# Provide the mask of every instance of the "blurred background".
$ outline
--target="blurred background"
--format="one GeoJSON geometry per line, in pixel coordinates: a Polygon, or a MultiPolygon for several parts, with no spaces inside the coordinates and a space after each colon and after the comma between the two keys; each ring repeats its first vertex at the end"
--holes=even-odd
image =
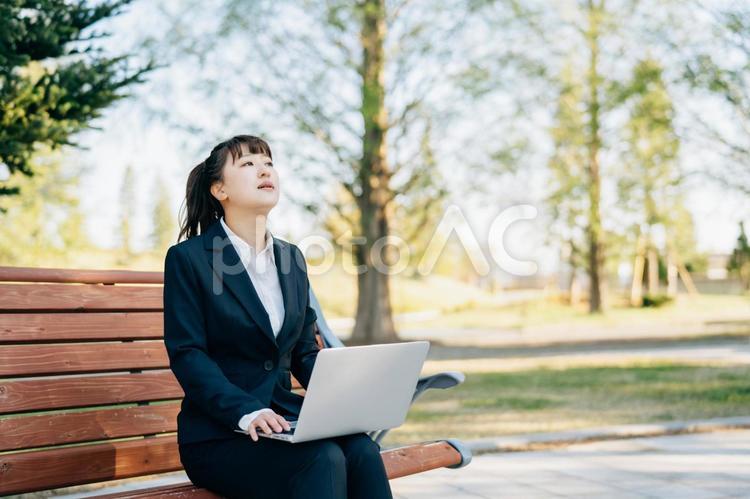
{"type": "Polygon", "coordinates": [[[272,233],[305,249],[313,286],[332,328],[348,345],[428,338],[432,344],[425,371],[462,370],[467,382],[451,391],[427,393],[411,410],[406,424],[387,435],[386,446],[448,436],[465,439],[620,424],[750,415],[750,245],[744,223],[750,219],[750,7],[739,1],[538,0],[170,1],[0,2],[0,266],[162,270],[166,249],[175,243],[188,172],[219,142],[237,134],[258,135],[270,143],[283,194],[268,223],[272,233]]]}

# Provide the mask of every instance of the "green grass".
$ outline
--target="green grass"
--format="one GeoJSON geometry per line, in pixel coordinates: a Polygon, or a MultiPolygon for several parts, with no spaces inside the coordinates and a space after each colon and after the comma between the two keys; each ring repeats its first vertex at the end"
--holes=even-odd
{"type": "Polygon", "coordinates": [[[635,423],[750,415],[750,366],[712,366],[666,363],[642,364],[624,366],[574,367],[563,369],[536,368],[518,371],[468,373],[463,384],[448,390],[432,390],[424,394],[411,408],[405,424],[389,433],[383,441],[384,447],[442,438],[472,439],[502,435],[635,423]]]}

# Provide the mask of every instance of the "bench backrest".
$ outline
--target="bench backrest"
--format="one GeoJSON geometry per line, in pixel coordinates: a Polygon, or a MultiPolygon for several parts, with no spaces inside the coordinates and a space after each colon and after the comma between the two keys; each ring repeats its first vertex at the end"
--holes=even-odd
{"type": "MultiPolygon", "coordinates": [[[[167,472],[182,469],[176,442],[176,418],[183,392],[169,368],[168,358],[163,343],[163,272],[77,270],[0,267],[0,495],[25,492],[167,472]]],[[[298,382],[292,378],[294,391],[305,394],[298,382]]]]}

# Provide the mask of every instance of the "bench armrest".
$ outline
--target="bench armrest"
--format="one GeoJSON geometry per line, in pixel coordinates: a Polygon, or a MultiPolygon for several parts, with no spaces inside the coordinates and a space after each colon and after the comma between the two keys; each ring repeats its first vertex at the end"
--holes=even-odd
{"type": "Polygon", "coordinates": [[[317,319],[315,324],[326,348],[337,348],[346,346],[333,332],[325,319],[322,309],[313,291],[312,287],[309,287],[309,293],[310,305],[316,312],[317,319]]]}

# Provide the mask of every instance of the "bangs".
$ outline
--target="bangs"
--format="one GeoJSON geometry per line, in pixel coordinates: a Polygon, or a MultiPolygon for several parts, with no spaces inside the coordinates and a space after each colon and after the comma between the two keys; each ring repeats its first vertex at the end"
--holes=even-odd
{"type": "Polygon", "coordinates": [[[270,148],[266,141],[258,137],[249,135],[239,135],[228,140],[225,144],[232,156],[232,160],[235,161],[246,152],[250,154],[264,154],[273,160],[270,148]],[[243,151],[243,145],[245,146],[243,151]]]}

